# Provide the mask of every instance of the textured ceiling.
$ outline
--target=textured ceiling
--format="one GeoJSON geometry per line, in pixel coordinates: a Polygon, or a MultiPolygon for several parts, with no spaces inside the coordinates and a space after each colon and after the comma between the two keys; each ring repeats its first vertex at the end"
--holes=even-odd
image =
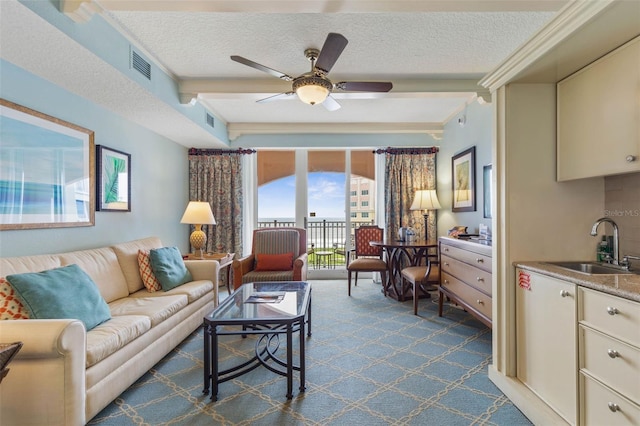
{"type": "MultiPolygon", "coordinates": [[[[182,92],[197,95],[199,101],[231,127],[236,124],[278,123],[285,133],[286,123],[349,123],[356,127],[361,123],[387,123],[399,126],[420,123],[440,126],[475,98],[479,80],[552,18],[566,1],[473,1],[370,1],[364,0],[318,1],[170,1],[64,0],[61,7],[76,9],[77,4],[102,16],[177,81],[182,92]],[[395,87],[388,94],[334,93],[342,109],[330,112],[319,106],[308,106],[295,98],[267,103],[255,103],[259,99],[290,90],[292,84],[230,60],[230,55],[239,55],[293,76],[309,71],[309,63],[302,52],[309,47],[321,48],[329,31],[341,33],[350,41],[329,75],[332,81],[392,81],[395,87]]],[[[36,15],[14,1],[2,1],[1,25],[2,57],[14,63],[187,146],[209,146],[212,138],[174,110],[94,57],[36,15]]]]}

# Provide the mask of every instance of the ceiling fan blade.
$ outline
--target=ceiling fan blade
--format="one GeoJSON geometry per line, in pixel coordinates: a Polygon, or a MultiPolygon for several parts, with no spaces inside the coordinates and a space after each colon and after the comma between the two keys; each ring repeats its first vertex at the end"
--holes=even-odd
{"type": "Polygon", "coordinates": [[[327,74],[332,68],[346,46],[348,41],[345,37],[337,33],[329,33],[326,39],[315,64],[315,67],[327,74]]]}
{"type": "Polygon", "coordinates": [[[273,69],[257,63],[240,56],[232,55],[234,56],[229,57],[234,61],[248,66],[264,72],[281,79],[287,81],[292,81],[293,79],[292,77],[279,71],[273,69]]]}
{"type": "Polygon", "coordinates": [[[341,105],[330,95],[323,101],[322,105],[329,111],[335,111],[341,108],[341,105]]]}
{"type": "Polygon", "coordinates": [[[263,103],[270,102],[272,101],[285,99],[296,94],[292,91],[289,92],[286,92],[267,97],[256,101],[258,103],[263,103]]]}
{"type": "Polygon", "coordinates": [[[357,82],[351,81],[349,82],[339,82],[334,85],[336,89],[346,91],[371,92],[389,92],[393,88],[393,84],[390,82],[357,82]]]}

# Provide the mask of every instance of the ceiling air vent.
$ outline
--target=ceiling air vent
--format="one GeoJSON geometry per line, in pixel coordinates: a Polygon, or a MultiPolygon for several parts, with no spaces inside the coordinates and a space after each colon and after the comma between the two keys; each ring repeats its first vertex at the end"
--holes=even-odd
{"type": "Polygon", "coordinates": [[[214,128],[214,117],[208,113],[206,115],[206,122],[210,127],[214,128]]]}
{"type": "Polygon", "coordinates": [[[151,64],[144,59],[132,49],[131,54],[131,60],[132,68],[136,70],[149,80],[151,80],[151,64]]]}

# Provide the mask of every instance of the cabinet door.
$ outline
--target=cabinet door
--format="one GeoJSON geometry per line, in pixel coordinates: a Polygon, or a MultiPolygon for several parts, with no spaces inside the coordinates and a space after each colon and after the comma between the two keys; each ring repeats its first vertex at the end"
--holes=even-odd
{"type": "Polygon", "coordinates": [[[640,171],[640,104],[637,97],[640,92],[640,38],[636,38],[613,52],[558,83],[558,106],[557,177],[559,181],[640,171]]]}
{"type": "Polygon", "coordinates": [[[567,421],[571,424],[577,424],[577,342],[576,285],[539,274],[517,269],[516,281],[519,286],[516,293],[516,319],[517,377],[567,421]]]}

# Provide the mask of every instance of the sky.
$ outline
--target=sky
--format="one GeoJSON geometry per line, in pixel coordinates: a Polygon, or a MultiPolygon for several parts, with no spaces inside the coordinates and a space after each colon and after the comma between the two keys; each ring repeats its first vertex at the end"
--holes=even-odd
{"type": "MultiPolygon", "coordinates": [[[[344,219],[345,203],[345,177],[344,173],[324,172],[316,172],[308,174],[308,213],[316,212],[316,218],[323,218],[344,219]]],[[[258,215],[260,220],[274,218],[295,218],[295,176],[289,176],[263,185],[258,188],[258,215]]]]}

